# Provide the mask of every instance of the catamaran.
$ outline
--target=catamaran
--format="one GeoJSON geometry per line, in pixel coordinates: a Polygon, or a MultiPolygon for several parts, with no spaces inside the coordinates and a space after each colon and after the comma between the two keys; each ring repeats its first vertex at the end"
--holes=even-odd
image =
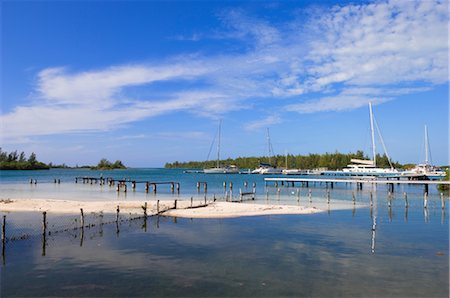
{"type": "Polygon", "coordinates": [[[425,159],[424,163],[419,164],[410,170],[403,172],[402,175],[411,177],[416,176],[420,178],[421,177],[432,180],[437,179],[442,179],[447,174],[443,170],[436,166],[432,165],[431,156],[431,152],[430,150],[427,126],[425,124],[425,159]]]}
{"type": "Polygon", "coordinates": [[[239,169],[237,166],[233,165],[229,165],[222,167],[220,167],[220,148],[221,142],[220,144],[221,132],[221,121],[219,121],[218,136],[217,156],[216,167],[214,168],[207,168],[202,171],[206,174],[235,174],[239,173],[239,169]]]}
{"type": "Polygon", "coordinates": [[[372,160],[351,159],[352,164],[350,164],[345,168],[341,171],[345,174],[351,175],[376,176],[387,176],[398,175],[401,173],[396,169],[394,168],[391,162],[385,145],[378,126],[374,118],[371,101],[369,104],[369,108],[370,122],[372,145],[372,160]],[[376,155],[375,132],[375,128],[374,124],[376,125],[377,131],[382,145],[390,164],[390,168],[381,168],[377,167],[376,160],[376,155]]]}

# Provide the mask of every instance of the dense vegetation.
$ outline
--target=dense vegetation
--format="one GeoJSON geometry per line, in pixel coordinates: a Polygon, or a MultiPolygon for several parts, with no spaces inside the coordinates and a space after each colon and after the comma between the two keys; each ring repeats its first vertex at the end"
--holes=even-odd
{"type": "MultiPolygon", "coordinates": [[[[354,153],[343,154],[338,152],[321,154],[297,155],[287,155],[287,167],[291,169],[305,169],[326,168],[333,170],[345,168],[350,163],[351,158],[364,159],[369,159],[362,151],[358,151],[354,153]]],[[[240,157],[233,159],[229,158],[225,160],[220,161],[220,165],[235,165],[243,169],[252,169],[258,167],[259,163],[270,163],[273,165],[280,167],[286,167],[286,156],[282,155],[277,155],[270,158],[268,157],[240,157]]],[[[215,167],[217,161],[194,161],[184,162],[174,161],[176,162],[164,164],[166,168],[204,168],[215,167]]],[[[388,159],[386,155],[377,155],[377,167],[390,167],[388,159]]],[[[395,168],[402,168],[402,165],[397,162],[392,162],[395,168]]]]}
{"type": "Polygon", "coordinates": [[[17,150],[9,153],[1,150],[0,147],[0,170],[27,170],[46,169],[50,169],[49,165],[38,161],[34,152],[27,158],[24,152],[18,153],[17,150]]]}
{"type": "Polygon", "coordinates": [[[100,160],[100,162],[94,167],[92,167],[92,169],[99,170],[105,170],[122,169],[126,169],[126,166],[119,160],[118,160],[113,163],[104,158],[100,160]]]}

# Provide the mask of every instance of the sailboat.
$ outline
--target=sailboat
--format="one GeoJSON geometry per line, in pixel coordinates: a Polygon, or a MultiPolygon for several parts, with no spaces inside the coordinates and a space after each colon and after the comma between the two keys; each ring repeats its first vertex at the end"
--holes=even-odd
{"type": "Polygon", "coordinates": [[[342,170],[346,174],[355,175],[378,176],[382,176],[399,175],[400,172],[394,168],[391,162],[378,126],[374,120],[374,114],[373,116],[372,105],[369,101],[369,111],[371,132],[372,146],[372,160],[351,159],[352,164],[350,164],[342,170]],[[375,123],[383,148],[388,159],[391,167],[389,168],[381,168],[377,167],[376,160],[376,153],[375,134],[374,123],[375,123]]]}
{"type": "Polygon", "coordinates": [[[296,175],[305,174],[305,171],[303,171],[299,169],[289,169],[288,166],[288,156],[286,151],[285,156],[285,169],[282,170],[282,174],[285,175],[296,175]]]}
{"type": "Polygon", "coordinates": [[[260,163],[258,168],[257,168],[250,173],[255,174],[281,174],[282,172],[281,170],[271,165],[271,158],[273,154],[273,150],[270,138],[269,128],[267,128],[267,137],[269,156],[269,163],[260,163]]]}
{"type": "Polygon", "coordinates": [[[207,168],[202,171],[206,174],[235,174],[239,173],[239,169],[237,166],[233,165],[228,165],[224,167],[220,167],[220,149],[221,141],[220,143],[221,135],[221,121],[219,121],[218,136],[217,156],[216,167],[214,168],[207,168]]]}
{"type": "Polygon", "coordinates": [[[418,164],[412,169],[401,174],[410,177],[414,176],[418,177],[422,177],[425,179],[430,179],[430,180],[443,178],[446,175],[444,171],[438,167],[432,165],[428,134],[427,125],[425,125],[425,133],[424,131],[425,139],[425,159],[424,163],[418,164]]]}

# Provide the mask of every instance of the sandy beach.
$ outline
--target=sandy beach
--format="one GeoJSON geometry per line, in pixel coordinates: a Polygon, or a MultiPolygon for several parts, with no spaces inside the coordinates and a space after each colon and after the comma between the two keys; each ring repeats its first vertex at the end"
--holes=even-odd
{"type": "MultiPolygon", "coordinates": [[[[175,201],[160,201],[159,206],[160,215],[177,217],[196,218],[225,218],[247,216],[275,215],[290,214],[309,214],[327,211],[329,209],[323,204],[308,204],[308,206],[261,203],[213,202],[209,202],[205,206],[203,201],[194,201],[191,206],[191,200],[188,199],[184,200],[177,200],[177,208],[174,209],[175,201]]],[[[143,214],[144,202],[140,201],[127,201],[123,200],[109,201],[91,201],[40,199],[0,199],[0,212],[47,212],[63,214],[78,214],[81,208],[86,212],[91,212],[116,213],[118,205],[121,213],[143,214]]],[[[153,202],[147,202],[147,215],[157,214],[157,204],[154,200],[153,202]]],[[[332,210],[343,209],[351,209],[354,205],[347,203],[333,206],[332,210]]]]}

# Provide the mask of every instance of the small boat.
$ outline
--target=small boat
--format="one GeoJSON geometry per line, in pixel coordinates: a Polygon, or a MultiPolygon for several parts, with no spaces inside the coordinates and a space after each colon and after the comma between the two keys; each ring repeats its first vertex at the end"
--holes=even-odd
{"type": "Polygon", "coordinates": [[[260,163],[259,167],[252,171],[252,174],[282,174],[282,170],[280,169],[278,169],[269,164],[265,163],[260,163]]]}
{"type": "Polygon", "coordinates": [[[282,170],[275,167],[270,164],[270,161],[273,154],[273,150],[272,145],[270,139],[269,128],[267,128],[267,137],[268,147],[269,159],[269,163],[260,163],[258,168],[257,168],[250,173],[255,174],[282,174],[282,170]]]}
{"type": "Polygon", "coordinates": [[[425,159],[424,163],[418,164],[413,168],[409,170],[402,172],[402,176],[405,176],[409,178],[414,178],[430,180],[442,179],[447,174],[442,169],[431,164],[431,154],[429,146],[429,142],[427,126],[425,124],[425,159]]]}
{"type": "Polygon", "coordinates": [[[208,168],[203,170],[203,173],[208,174],[237,174],[239,173],[239,169],[237,166],[233,165],[229,165],[222,167],[220,165],[220,148],[221,128],[221,121],[219,121],[218,136],[217,156],[217,160],[216,167],[214,168],[208,168]]]}

